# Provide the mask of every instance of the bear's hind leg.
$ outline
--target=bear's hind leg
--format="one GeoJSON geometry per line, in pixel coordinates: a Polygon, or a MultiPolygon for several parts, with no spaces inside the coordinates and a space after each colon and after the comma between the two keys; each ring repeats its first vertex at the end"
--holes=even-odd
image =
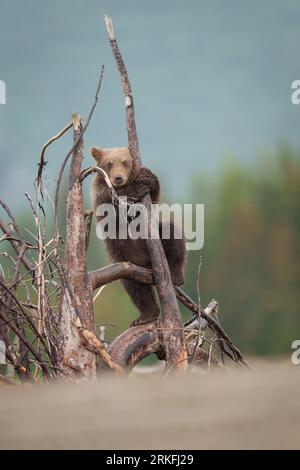
{"type": "Polygon", "coordinates": [[[186,255],[185,240],[182,238],[175,238],[175,228],[173,223],[171,221],[170,226],[170,238],[162,238],[163,232],[162,228],[162,224],[159,225],[159,229],[162,243],[166,256],[168,263],[173,283],[176,286],[180,286],[184,284],[184,271],[186,255]]]}
{"type": "Polygon", "coordinates": [[[135,306],[139,309],[140,315],[137,319],[132,322],[131,326],[135,326],[141,324],[147,323],[155,320],[158,318],[160,311],[157,303],[155,297],[154,288],[149,285],[142,284],[138,282],[130,280],[123,280],[122,282],[126,290],[135,306]]]}

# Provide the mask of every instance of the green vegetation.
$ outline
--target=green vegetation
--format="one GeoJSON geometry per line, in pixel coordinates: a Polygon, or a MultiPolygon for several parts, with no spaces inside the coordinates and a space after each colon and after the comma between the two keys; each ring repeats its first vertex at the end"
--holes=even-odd
{"type": "MultiPolygon", "coordinates": [[[[205,207],[205,241],[201,277],[202,302],[207,303],[212,296],[219,300],[221,321],[235,342],[243,351],[258,354],[289,354],[292,340],[300,336],[299,293],[300,270],[299,265],[300,241],[300,158],[287,147],[283,146],[276,155],[261,156],[253,169],[245,168],[232,161],[222,172],[218,178],[210,181],[203,178],[195,179],[192,192],[192,201],[207,203],[205,207]]],[[[195,256],[190,256],[188,268],[187,289],[192,296],[196,295],[195,276],[198,261],[195,256]]]]}

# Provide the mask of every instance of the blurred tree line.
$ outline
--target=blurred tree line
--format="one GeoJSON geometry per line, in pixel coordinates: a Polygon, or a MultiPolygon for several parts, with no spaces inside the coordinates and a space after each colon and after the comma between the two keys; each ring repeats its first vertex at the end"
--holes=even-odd
{"type": "MultiPolygon", "coordinates": [[[[300,248],[300,155],[295,153],[287,146],[282,145],[276,155],[259,155],[255,166],[251,168],[241,166],[233,160],[225,166],[217,178],[198,177],[194,180],[192,188],[192,200],[205,202],[205,240],[200,282],[202,296],[206,304],[214,296],[220,303],[220,319],[235,342],[243,351],[258,354],[290,354],[292,341],[300,336],[299,288],[300,274],[299,260],[300,248]]],[[[195,277],[198,259],[191,253],[188,267],[187,288],[194,298],[196,294],[195,277]]]]}
{"type": "MultiPolygon", "coordinates": [[[[260,355],[290,354],[292,340],[300,338],[299,290],[300,272],[299,262],[300,246],[300,156],[287,146],[281,146],[276,154],[258,156],[256,164],[249,168],[232,158],[214,176],[196,172],[183,201],[168,202],[205,203],[205,243],[201,252],[189,251],[184,289],[197,301],[196,279],[199,259],[202,255],[200,279],[201,302],[204,307],[212,298],[216,298],[220,305],[219,318],[237,346],[244,352],[260,355]]],[[[107,325],[107,339],[111,339],[124,330],[138,314],[118,281],[105,287],[95,302],[96,323],[107,325]]],[[[97,239],[93,224],[88,255],[88,269],[96,269],[108,263],[103,243],[97,239]]],[[[18,217],[19,225],[34,231],[31,214],[27,213],[18,217]]],[[[61,227],[64,226],[64,208],[62,202],[60,214],[61,227]]],[[[85,208],[90,208],[89,198],[87,194],[85,208]]],[[[2,256],[0,262],[5,272],[5,260],[2,256]]],[[[183,307],[182,312],[184,319],[189,315],[183,307]]],[[[49,230],[53,223],[49,214],[49,230]]],[[[62,193],[61,201],[66,200],[62,193]]]]}

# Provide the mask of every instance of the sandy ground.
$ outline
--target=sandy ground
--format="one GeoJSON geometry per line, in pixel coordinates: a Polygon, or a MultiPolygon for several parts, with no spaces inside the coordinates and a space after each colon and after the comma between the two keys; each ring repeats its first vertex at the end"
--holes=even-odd
{"type": "Polygon", "coordinates": [[[21,449],[206,449],[300,449],[300,366],[274,365],[257,365],[250,373],[221,372],[206,374],[195,373],[190,375],[163,379],[151,375],[119,379],[109,376],[95,382],[76,385],[24,386],[23,387],[5,386],[0,387],[0,448],[21,449]]]}

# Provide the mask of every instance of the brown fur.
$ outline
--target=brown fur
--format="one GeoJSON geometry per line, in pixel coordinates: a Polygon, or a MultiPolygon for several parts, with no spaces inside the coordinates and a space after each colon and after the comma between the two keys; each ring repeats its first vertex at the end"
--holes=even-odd
{"type": "MultiPolygon", "coordinates": [[[[90,151],[91,155],[95,158],[97,165],[105,171],[119,196],[125,196],[134,202],[141,202],[146,194],[150,194],[152,203],[158,203],[160,190],[159,180],[146,166],[136,170],[128,148],[101,149],[93,147],[90,151]]],[[[151,264],[145,240],[141,239],[134,240],[129,237],[125,239],[105,239],[106,245],[110,258],[113,262],[130,261],[140,266],[150,268],[151,264]]],[[[141,315],[133,324],[145,323],[157,318],[159,314],[159,309],[153,287],[129,280],[124,280],[123,284],[133,302],[139,310],[141,315]]],[[[174,239],[174,225],[171,223],[171,239],[161,239],[169,265],[174,285],[181,285],[184,281],[185,243],[183,239],[174,239]]],[[[93,207],[95,212],[98,206],[105,203],[111,203],[111,195],[102,175],[97,174],[94,180],[92,190],[93,207]]],[[[96,217],[98,223],[102,217],[96,217]]],[[[163,226],[160,224],[160,235],[163,226]]],[[[118,220],[118,211],[115,216],[118,220]]]]}

